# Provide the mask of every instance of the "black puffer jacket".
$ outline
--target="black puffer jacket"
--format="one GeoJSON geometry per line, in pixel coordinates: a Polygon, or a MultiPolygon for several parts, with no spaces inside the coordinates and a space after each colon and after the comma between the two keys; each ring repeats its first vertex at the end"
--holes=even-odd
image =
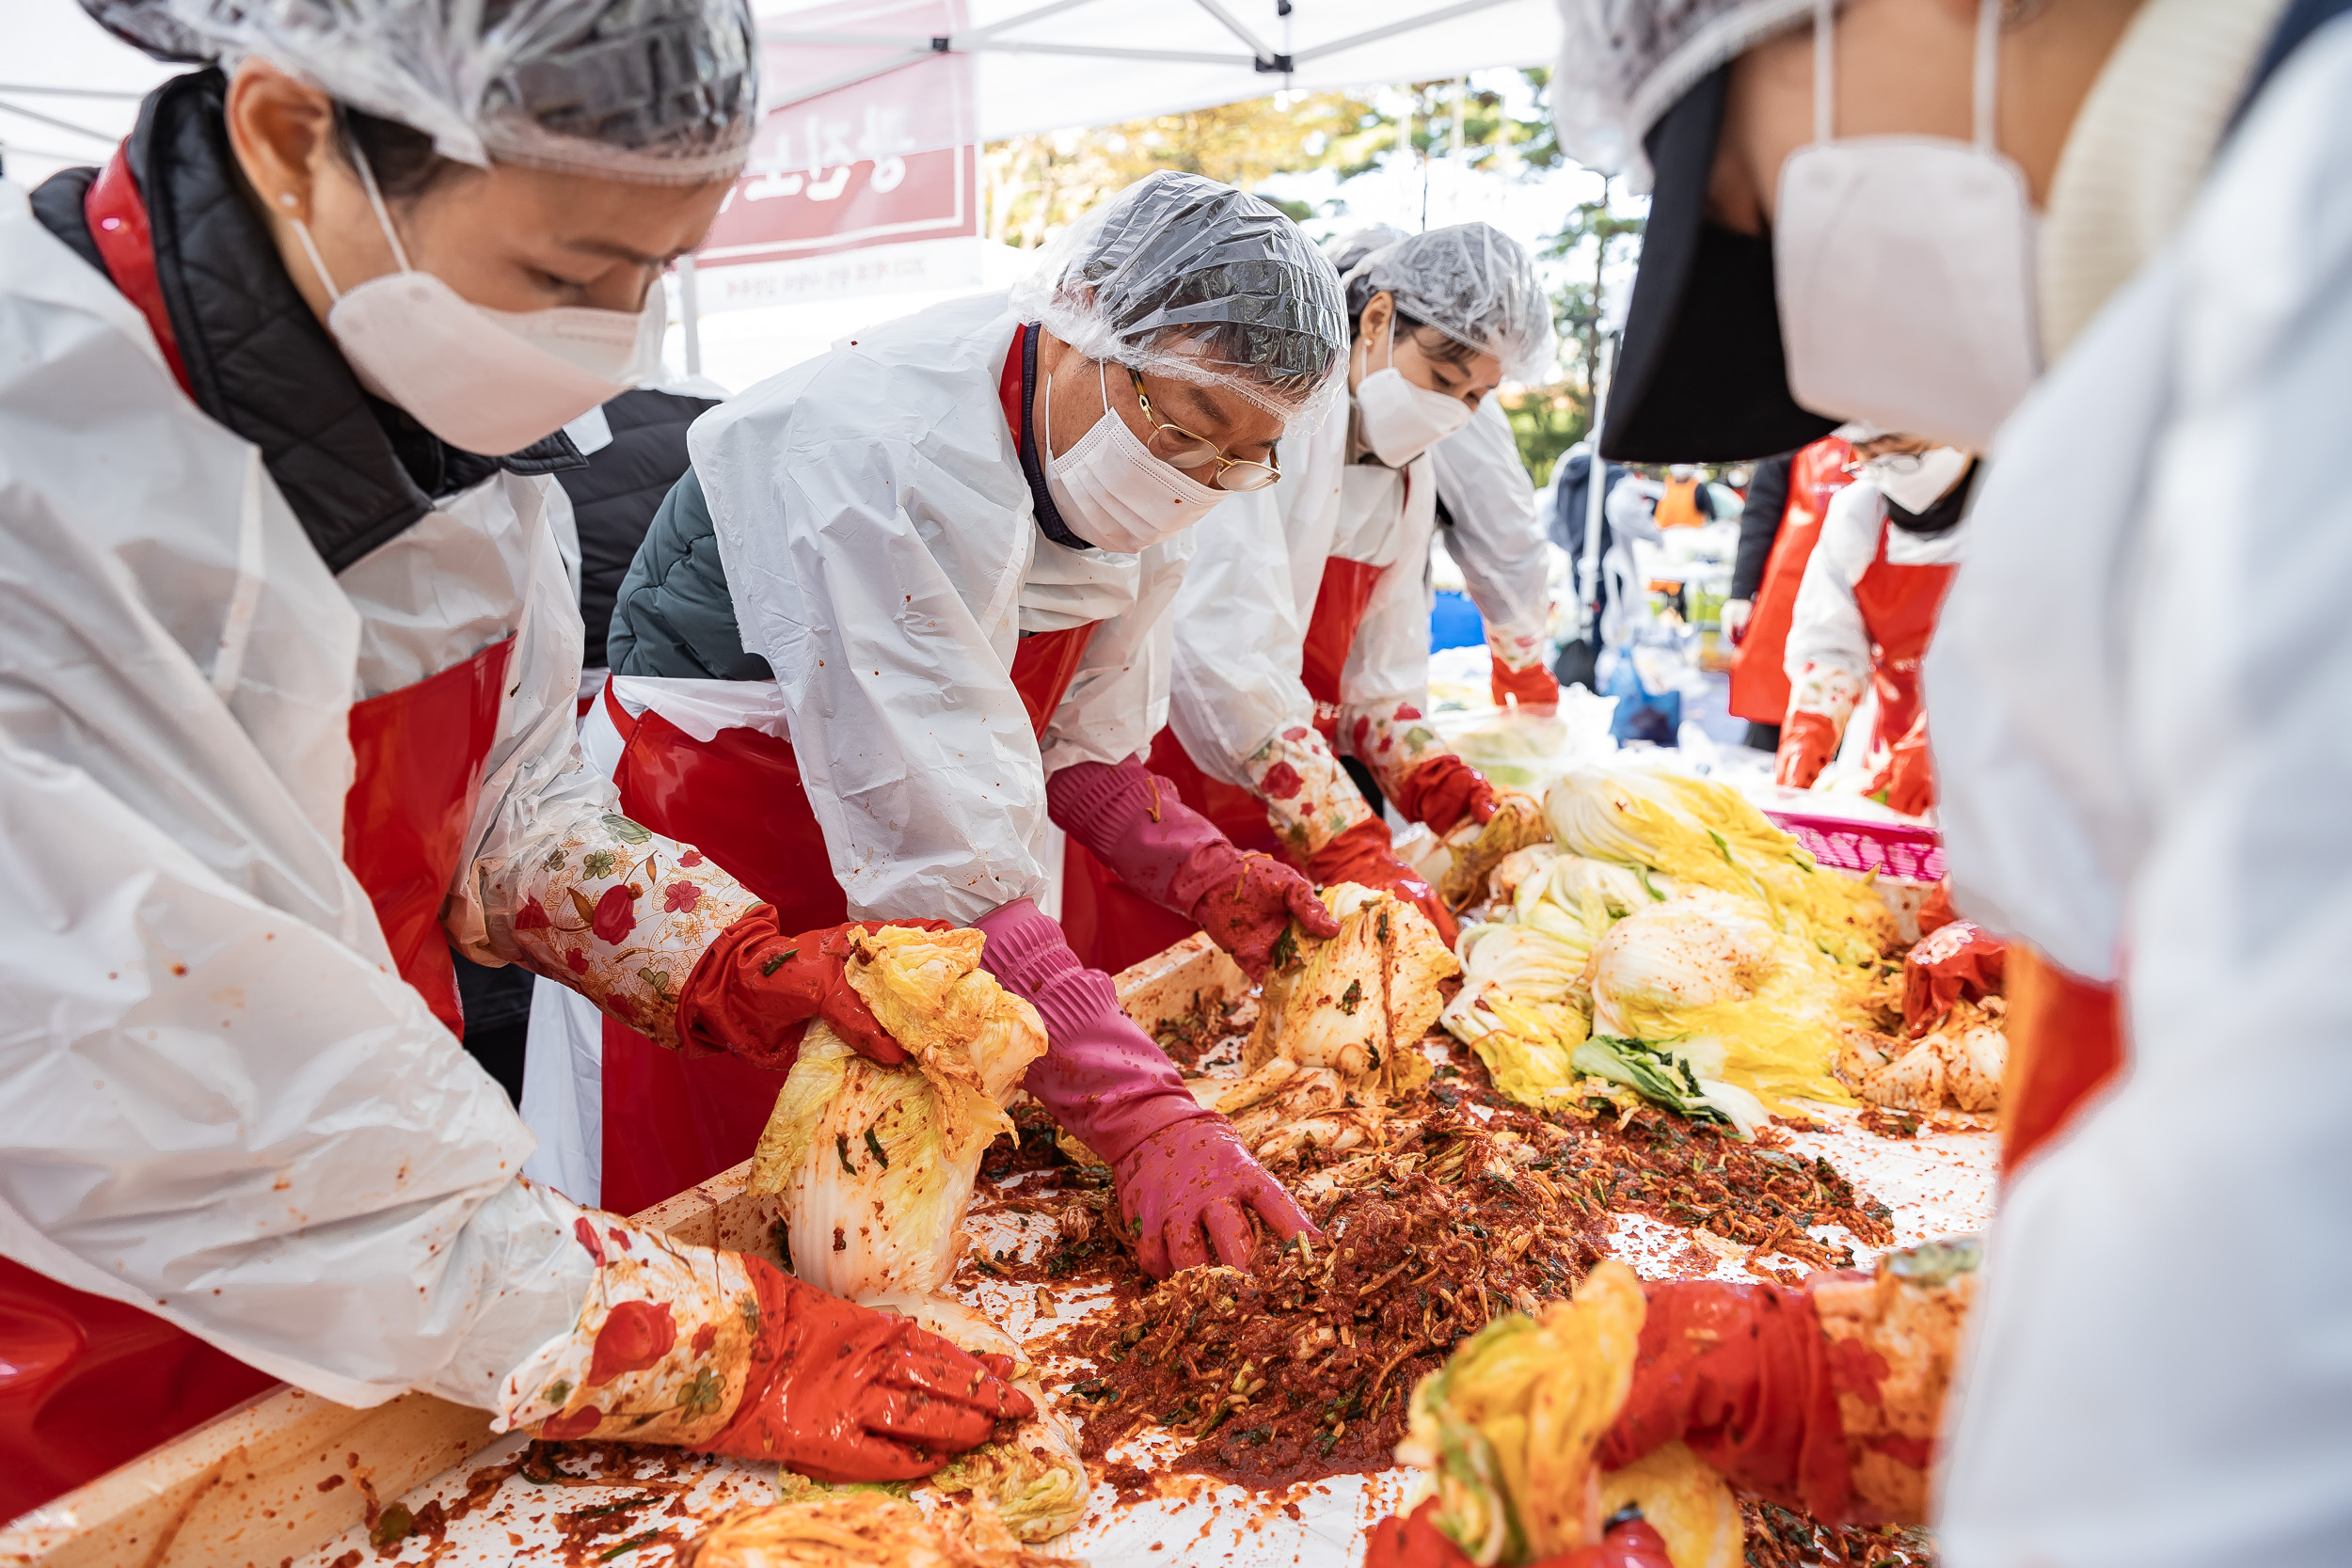
{"type": "Polygon", "coordinates": [[[593,669],[608,665],[607,634],[617,595],[660,506],[689,466],[687,433],[691,423],[718,401],[648,388],[628,390],[602,406],[612,440],[587,455],[586,466],[559,476],[574,506],[581,554],[580,605],[586,630],[584,666],[593,669]]]}
{"type": "MultiPolygon", "coordinates": [[[[148,95],[122,155],[149,213],[158,285],[196,403],[211,418],[258,447],[272,478],[329,568],[340,573],[424,517],[436,500],[475,486],[501,468],[527,474],[555,473],[581,463],[563,433],[501,458],[467,452],[440,441],[397,407],[367,393],[286,272],[267,226],[227,142],[223,72],[209,69],[173,78],[148,95]]],[[[53,176],[32,194],[31,206],[41,225],[103,273],[105,269],[89,233],[83,202],[98,170],[75,167],[53,176]]]]}

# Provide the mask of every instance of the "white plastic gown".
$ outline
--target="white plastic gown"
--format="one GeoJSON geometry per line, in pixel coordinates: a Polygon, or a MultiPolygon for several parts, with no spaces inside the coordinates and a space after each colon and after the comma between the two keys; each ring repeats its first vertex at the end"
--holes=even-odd
{"type": "Polygon", "coordinates": [[[201,414],[174,383],[136,309],[33,218],[22,187],[0,189],[0,1252],[67,1284],[146,1307],[255,1366],[345,1404],[373,1403],[414,1386],[488,1407],[499,1377],[574,1321],[590,1272],[564,1199],[514,1179],[532,1143],[501,1092],[396,974],[366,894],[341,859],[351,700],[405,685],[517,632],[505,705],[448,922],[481,957],[517,956],[512,922],[520,901],[557,891],[540,872],[553,847],[601,832],[610,786],[575,765],[569,722],[581,631],[548,523],[552,481],[493,477],[335,578],[318,557],[252,448],[201,414]]]}
{"type": "MultiPolygon", "coordinates": [[[[770,659],[778,683],[748,683],[740,702],[775,706],[791,739],[851,918],[946,918],[964,925],[1012,900],[1047,895],[1045,776],[1078,762],[1117,763],[1146,750],[1167,718],[1170,605],[1194,546],[1189,531],[1137,555],[1066,549],[1042,534],[999,398],[999,381],[1017,322],[998,293],[950,302],[861,335],[708,412],[691,427],[689,451],[707,499],[744,645],[770,659]],[[1020,635],[1098,623],[1063,701],[1039,737],[1009,678],[1020,635]]],[[[689,683],[622,681],[615,692],[667,712],[660,688],[689,683]]]]}
{"type": "Polygon", "coordinates": [[[1965,519],[1931,537],[1886,526],[1887,511],[1883,491],[1875,482],[1862,477],[1836,493],[1830,502],[1794,601],[1783,667],[1792,686],[1789,711],[1826,714],[1840,736],[1873,675],[1875,645],[1857,601],[1856,586],[1876,560],[1881,534],[1885,536],[1887,563],[1894,566],[1956,564],[1963,558],[1970,527],[1965,519]]]}
{"type": "Polygon", "coordinates": [[[1348,463],[1352,420],[1335,416],[1301,442],[1286,442],[1280,483],[1220,506],[1198,526],[1200,551],[1176,599],[1175,665],[1170,719],[1177,736],[1205,774],[1250,790],[1268,804],[1271,824],[1295,852],[1309,854],[1371,813],[1313,727],[1317,706],[1300,679],[1305,641],[1327,562],[1336,557],[1383,568],[1341,673],[1338,745],[1365,761],[1385,787],[1412,765],[1445,749],[1426,724],[1430,594],[1427,566],[1435,522],[1433,463],[1425,453],[1400,471],[1373,463],[1348,463]]]}
{"type": "Polygon", "coordinates": [[[1438,495],[1454,525],[1442,533],[1448,553],[1462,571],[1469,594],[1482,614],[1489,651],[1509,669],[1521,670],[1544,662],[1550,606],[1548,541],[1535,506],[1534,490],[1504,410],[1490,395],[1465,427],[1436,445],[1429,453],[1438,495]]]}
{"type": "Polygon", "coordinates": [[[2343,982],[2352,941],[2351,645],[2341,622],[2352,591],[2352,499],[2326,454],[2342,451],[2352,387],[2352,24],[2335,22],[2296,53],[2256,104],[2175,240],[2109,303],[2001,433],[1926,673],[1955,896],[1964,911],[2088,978],[2122,976],[2129,1076],[2005,1187],[1941,1487],[1940,1544],[1953,1568],[2246,1563],[2286,1568],[2343,1562],[2352,1513],[2352,1256],[2341,1243],[2344,1195],[2352,1191],[2352,990],[2343,982]]]}

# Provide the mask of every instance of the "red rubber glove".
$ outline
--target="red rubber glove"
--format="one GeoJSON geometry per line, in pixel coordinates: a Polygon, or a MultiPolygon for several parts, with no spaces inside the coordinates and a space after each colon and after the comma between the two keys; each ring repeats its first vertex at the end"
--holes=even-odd
{"type": "Polygon", "coordinates": [[[1339,934],[1339,922],[1317,895],[1313,885],[1295,868],[1265,854],[1237,850],[1227,843],[1199,850],[1179,878],[1180,886],[1197,879],[1207,884],[1189,909],[1190,917],[1254,980],[1264,979],[1273,947],[1294,922],[1309,936],[1327,940],[1339,934]]]}
{"type": "Polygon", "coordinates": [[[1114,1166],[1120,1213],[1136,1246],[1138,1265],[1156,1278],[1212,1260],[1235,1268],[1248,1268],[1255,1246],[1248,1213],[1254,1210],[1279,1242],[1303,1233],[1321,1235],[1288,1193],[1246,1152],[1224,1117],[1213,1114],[1167,1127],[1143,1140],[1114,1166]]]}
{"type": "Polygon", "coordinates": [[[1915,816],[1923,815],[1934,805],[1936,797],[1934,771],[1927,736],[1926,715],[1922,711],[1908,732],[1891,747],[1889,755],[1875,773],[1866,793],[1877,798],[1895,811],[1915,816]]]}
{"type": "Polygon", "coordinates": [[[1483,775],[1453,752],[1438,752],[1417,763],[1397,780],[1391,796],[1402,815],[1443,836],[1470,818],[1482,825],[1491,818],[1496,811],[1495,791],[1483,775]]]}
{"type": "Polygon", "coordinates": [[[808,1020],[821,1018],[858,1053],[884,1067],[902,1064],[908,1057],[848,982],[844,968],[857,934],[895,924],[938,930],[952,928],[945,921],[855,922],[789,936],[779,929],[773,906],[761,903],[712,941],[680,991],[676,1022],[686,1055],[729,1053],[762,1067],[787,1071],[796,1059],[808,1020]]]}
{"type": "MultiPolygon", "coordinates": [[[[1438,1504],[1435,1497],[1424,1500],[1410,1515],[1403,1518],[1391,1515],[1376,1523],[1370,1535],[1364,1568],[1475,1568],[1471,1560],[1433,1524],[1438,1504]]],[[[1602,1542],[1541,1560],[1529,1568],[1674,1568],[1664,1539],[1648,1522],[1635,1518],[1609,1528],[1602,1542]]]]}
{"type": "Polygon", "coordinates": [[[1793,788],[1809,788],[1836,754],[1840,741],[1836,727],[1827,715],[1811,711],[1791,711],[1784,721],[1776,755],[1774,783],[1793,788]]]}
{"type": "Polygon", "coordinates": [[[1454,919],[1430,884],[1396,858],[1387,824],[1375,818],[1363,821],[1335,836],[1308,859],[1307,871],[1319,887],[1349,882],[1389,891],[1417,906],[1432,922],[1450,948],[1458,935],[1454,919]]]}
{"type": "Polygon", "coordinates": [[[1060,768],[1046,781],[1050,818],[1117,874],[1130,889],[1201,927],[1254,979],[1263,979],[1271,947],[1294,920],[1314,937],[1336,936],[1338,926],[1304,877],[1279,860],[1237,849],[1215,825],[1182,802],[1175,785],[1132,757],[1115,766],[1086,762],[1060,768]]]}
{"type": "Polygon", "coordinates": [[[1912,948],[1904,958],[1904,1034],[1912,1039],[1921,1037],[1961,1001],[2005,994],[2006,945],[1968,921],[1946,920],[1912,948]]]}
{"type": "Polygon", "coordinates": [[[1824,1522],[1840,1522],[1848,1513],[1852,1485],[1828,1344],[1810,1296],[1803,1290],[1701,1280],[1646,1285],[1647,1308],[1628,1401],[1596,1453],[1604,1468],[1619,1468],[1677,1439],[1731,1481],[1785,1507],[1806,1510],[1824,1522]]]}
{"type": "Polygon", "coordinates": [[[1540,661],[1514,671],[1498,658],[1493,661],[1490,675],[1490,694],[1496,706],[1508,706],[1507,699],[1512,699],[1521,705],[1556,705],[1559,700],[1559,682],[1540,661]]]}
{"type": "Polygon", "coordinates": [[[732,1421],[704,1448],[708,1452],[774,1461],[819,1481],[904,1481],[931,1474],[955,1456],[990,1439],[998,1421],[1025,1419],[1035,1414],[1032,1401],[1008,1382],[1012,1370],[1003,1356],[975,1356],[903,1317],[856,1306],[817,1291],[756,1258],[746,1258],[757,1293],[761,1321],[745,1390],[732,1421]]]}

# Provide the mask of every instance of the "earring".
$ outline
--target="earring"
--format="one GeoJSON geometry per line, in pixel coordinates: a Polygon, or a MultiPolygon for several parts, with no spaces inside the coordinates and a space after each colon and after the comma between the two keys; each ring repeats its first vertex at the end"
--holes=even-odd
{"type": "Polygon", "coordinates": [[[280,205],[290,209],[297,206],[297,198],[293,192],[280,192],[278,198],[280,205]]]}

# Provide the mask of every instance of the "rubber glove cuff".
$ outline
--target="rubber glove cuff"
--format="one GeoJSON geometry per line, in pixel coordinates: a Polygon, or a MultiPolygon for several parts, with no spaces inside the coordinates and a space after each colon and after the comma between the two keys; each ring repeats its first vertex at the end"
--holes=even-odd
{"type": "Polygon", "coordinates": [[[1025,898],[1004,906],[974,923],[988,937],[982,962],[1002,985],[1036,1006],[1048,1035],[1049,1052],[1030,1067],[1023,1086],[1051,1112],[1060,1125],[1114,1166],[1146,1138],[1168,1126],[1215,1115],[1195,1101],[1173,1063],[1120,1009],[1109,976],[1081,964],[1058,927],[1025,898]]]}

